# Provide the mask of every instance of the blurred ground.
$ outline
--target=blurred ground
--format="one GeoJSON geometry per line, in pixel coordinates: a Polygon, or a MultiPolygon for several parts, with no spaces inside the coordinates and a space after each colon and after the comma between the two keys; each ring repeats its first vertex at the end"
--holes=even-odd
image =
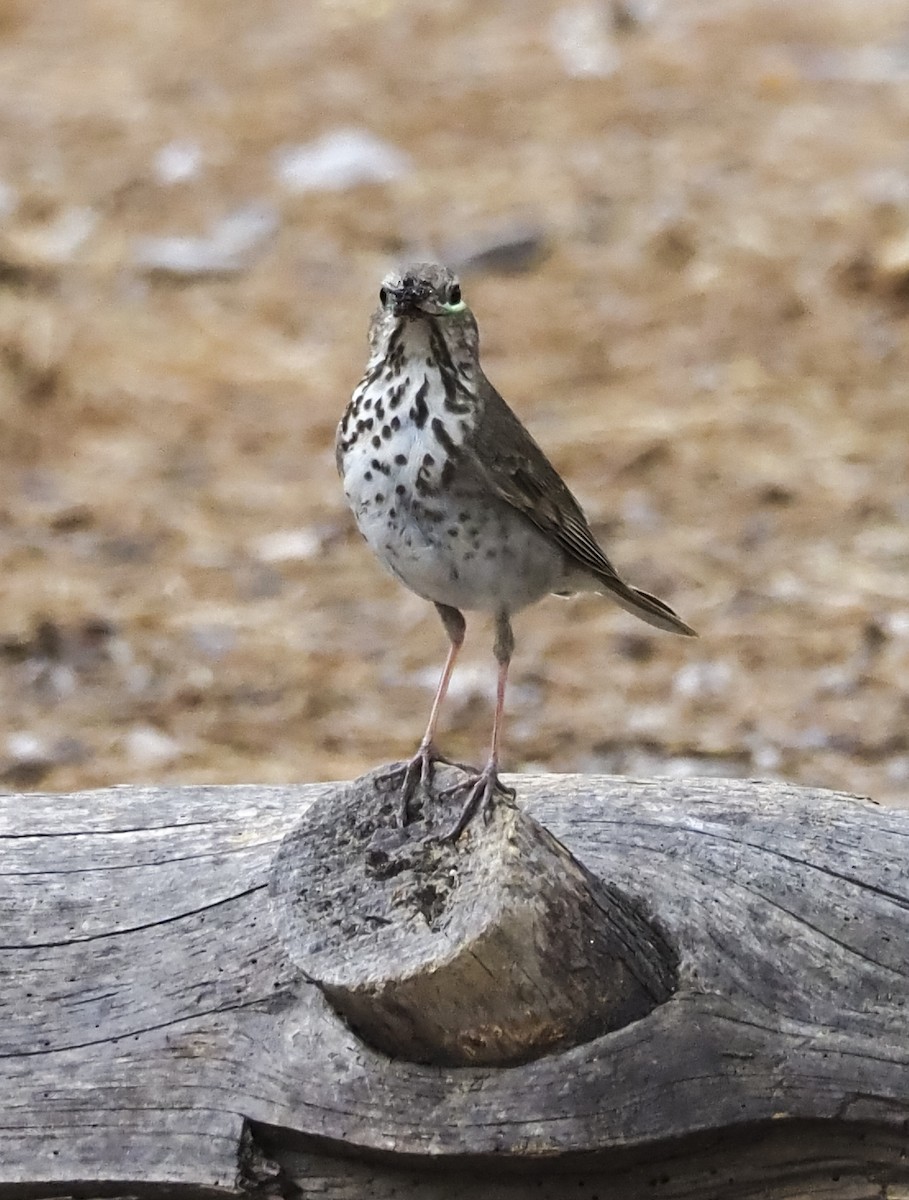
{"type": "MultiPolygon", "coordinates": [[[[65,788],[134,781],[282,781],[345,777],[413,750],[421,734],[446,642],[434,612],[383,575],[353,530],[333,468],[333,429],[365,360],[365,326],[387,263],[429,249],[455,258],[526,235],[530,243],[464,274],[465,291],[481,322],[487,371],[568,477],[623,574],[666,599],[703,634],[697,644],[652,632],[598,598],[545,602],[518,619],[506,767],[775,776],[858,791],[895,804],[909,800],[909,350],[909,7],[904,3],[669,0],[610,6],[554,0],[333,0],[225,5],[219,0],[2,0],[0,23],[0,769],[6,787],[65,788]],[[379,140],[357,153],[386,183],[319,178],[295,149],[345,127],[379,140]]],[[[444,748],[480,762],[485,755],[493,681],[489,630],[476,620],[445,718],[444,748]]]]}

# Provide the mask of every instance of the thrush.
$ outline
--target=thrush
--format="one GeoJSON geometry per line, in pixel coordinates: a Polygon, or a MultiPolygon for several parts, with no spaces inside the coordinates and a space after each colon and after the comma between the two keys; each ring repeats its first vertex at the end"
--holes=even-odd
{"type": "Polygon", "coordinates": [[[478,324],[463,298],[458,279],[446,266],[420,262],[385,276],[370,327],[370,358],[337,429],[336,462],[359,530],[380,561],[409,589],[435,605],[451,643],[420,747],[401,773],[402,822],[419,784],[430,786],[435,763],[448,762],[435,745],[439,715],[465,634],[464,611],[486,612],[494,617],[498,678],[490,754],[484,769],[470,774],[460,815],[449,836],[457,838],[477,811],[486,811],[499,794],[509,794],[497,775],[508,669],[515,645],[511,617],[549,593],[601,592],[653,627],[693,637],[694,631],[661,600],[624,582],[596,541],[581,507],[539,446],[486,377],[480,364],[478,324]]]}

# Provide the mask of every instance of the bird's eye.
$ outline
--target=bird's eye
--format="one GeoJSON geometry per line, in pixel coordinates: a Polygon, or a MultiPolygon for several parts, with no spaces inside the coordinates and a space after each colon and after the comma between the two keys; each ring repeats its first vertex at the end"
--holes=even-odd
{"type": "Polygon", "coordinates": [[[380,288],[379,295],[380,304],[384,307],[386,305],[388,297],[388,291],[384,286],[380,288]]]}
{"type": "Polygon", "coordinates": [[[462,298],[460,285],[455,284],[451,289],[449,293],[448,304],[455,306],[460,304],[462,298]]]}

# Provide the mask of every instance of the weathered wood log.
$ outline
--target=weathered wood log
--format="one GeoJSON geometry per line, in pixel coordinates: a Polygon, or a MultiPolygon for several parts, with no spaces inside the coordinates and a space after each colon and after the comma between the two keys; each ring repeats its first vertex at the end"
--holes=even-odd
{"type": "Polygon", "coordinates": [[[639,1020],[515,1067],[442,1067],[392,1058],[362,1042],[293,960],[274,923],[283,901],[268,895],[282,841],[313,802],[338,803],[339,787],[123,789],[77,795],[0,797],[0,1090],[4,1138],[0,1144],[0,1196],[258,1193],[268,1196],[511,1200],[520,1197],[879,1197],[904,1200],[909,1189],[909,814],[823,792],[735,781],[631,781],[584,777],[518,779],[521,805],[563,842],[585,871],[641,912],[678,958],[676,988],[639,1020]]]}
{"type": "Polygon", "coordinates": [[[438,768],[432,793],[420,795],[412,821],[400,828],[399,775],[377,772],[344,789],[331,804],[314,805],[286,839],[271,878],[278,928],[288,954],[364,1041],[394,1057],[441,1065],[515,1064],[584,1041],[641,1018],[670,995],[675,979],[675,955],[664,937],[629,899],[590,873],[538,823],[512,805],[500,803],[485,821],[475,820],[455,843],[444,836],[456,823],[461,800],[453,789],[464,773],[438,768]]]}

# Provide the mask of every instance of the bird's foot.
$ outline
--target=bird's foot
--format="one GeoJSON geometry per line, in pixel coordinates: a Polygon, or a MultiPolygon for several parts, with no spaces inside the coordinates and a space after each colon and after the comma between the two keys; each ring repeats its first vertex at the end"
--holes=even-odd
{"type": "Polygon", "coordinates": [[[400,778],[400,820],[403,828],[411,821],[410,805],[419,787],[430,790],[434,769],[437,764],[454,766],[471,774],[475,773],[475,768],[452,760],[441,754],[432,742],[422,743],[413,758],[389,774],[389,779],[396,782],[400,778]]]}
{"type": "Polygon", "coordinates": [[[513,801],[516,795],[515,790],[504,785],[499,778],[497,760],[491,759],[479,774],[448,789],[441,793],[442,799],[467,790],[467,797],[457,821],[442,837],[442,841],[456,841],[469,823],[478,812],[482,814],[486,824],[489,820],[493,806],[498,797],[513,801]]]}

